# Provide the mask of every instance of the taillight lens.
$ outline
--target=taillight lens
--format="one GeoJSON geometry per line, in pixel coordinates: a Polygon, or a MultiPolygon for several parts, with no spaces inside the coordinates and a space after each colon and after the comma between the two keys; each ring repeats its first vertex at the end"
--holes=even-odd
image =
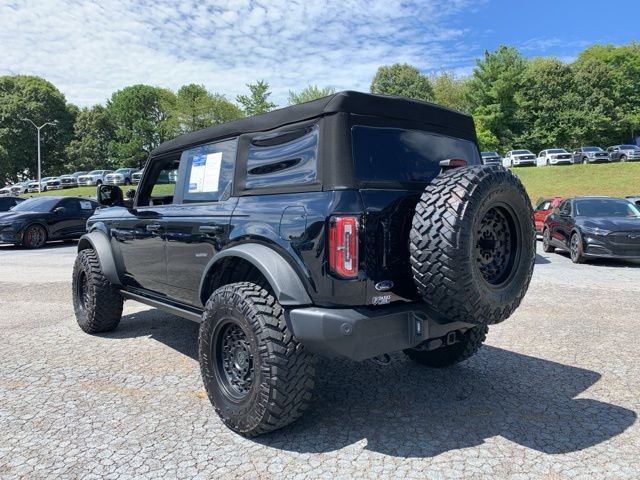
{"type": "Polygon", "coordinates": [[[331,271],[337,275],[344,278],[352,278],[358,276],[358,222],[357,217],[351,216],[336,216],[330,218],[329,229],[329,262],[331,271]]]}

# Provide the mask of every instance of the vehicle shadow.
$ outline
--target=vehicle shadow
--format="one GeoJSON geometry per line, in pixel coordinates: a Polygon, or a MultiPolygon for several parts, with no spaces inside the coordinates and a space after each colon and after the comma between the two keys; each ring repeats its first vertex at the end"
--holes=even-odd
{"type": "MultiPolygon", "coordinates": [[[[547,454],[568,453],[591,447],[619,435],[636,422],[636,412],[616,405],[587,398],[576,398],[600,379],[601,375],[594,371],[537,358],[486,345],[469,361],[447,369],[431,369],[409,361],[403,353],[393,354],[391,365],[381,366],[369,362],[316,358],[316,386],[312,403],[303,417],[290,426],[253,440],[263,445],[303,453],[331,452],[366,439],[367,450],[400,457],[432,457],[448,451],[480,445],[487,439],[498,436],[547,454]]],[[[126,315],[119,329],[103,336],[114,339],[147,336],[197,360],[198,324],[155,310],[126,315]]]]}
{"type": "MultiPolygon", "coordinates": [[[[44,245],[38,248],[30,251],[36,252],[46,250],[50,250],[77,245],[78,241],[76,240],[66,240],[62,241],[54,241],[45,243],[44,245]]],[[[0,244],[0,250],[4,251],[17,250],[23,250],[25,251],[30,250],[20,245],[8,244],[0,244]]]]}
{"type": "MultiPolygon", "coordinates": [[[[605,258],[589,258],[586,264],[588,266],[600,266],[618,268],[640,268],[640,260],[609,259],[605,258]]],[[[570,253],[563,250],[557,250],[553,253],[563,256],[568,259],[570,259],[570,253]]]]}
{"type": "Polygon", "coordinates": [[[539,254],[536,254],[535,260],[535,264],[537,265],[542,264],[548,264],[552,262],[539,254]]]}

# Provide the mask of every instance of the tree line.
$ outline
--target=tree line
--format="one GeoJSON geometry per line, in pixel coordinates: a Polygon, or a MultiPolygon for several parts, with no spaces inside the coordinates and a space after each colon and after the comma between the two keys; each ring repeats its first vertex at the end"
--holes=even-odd
{"type": "MultiPolygon", "coordinates": [[[[463,78],[447,71],[425,76],[414,66],[403,64],[381,66],[374,75],[370,87],[372,93],[395,95],[429,101],[473,115],[481,149],[503,151],[515,148],[526,148],[536,151],[549,147],[572,147],[587,144],[604,146],[629,141],[640,133],[640,43],[635,42],[621,46],[595,44],[582,51],[573,62],[565,62],[553,57],[526,58],[514,47],[502,46],[478,59],[471,75],[463,78]]],[[[150,85],[133,85],[114,92],[104,105],[81,108],[67,102],[64,96],[52,83],[36,76],[15,75],[0,77],[0,179],[13,179],[32,174],[37,168],[35,130],[26,118],[39,125],[55,119],[57,124],[42,129],[43,173],[50,174],[68,171],[143,165],[150,151],[164,141],[181,134],[274,109],[269,84],[262,80],[247,85],[248,92],[230,101],[225,95],[208,91],[203,85],[188,84],[175,91],[150,85]]],[[[300,91],[289,91],[288,104],[294,104],[312,100],[335,92],[334,88],[311,85],[300,91]]]]}

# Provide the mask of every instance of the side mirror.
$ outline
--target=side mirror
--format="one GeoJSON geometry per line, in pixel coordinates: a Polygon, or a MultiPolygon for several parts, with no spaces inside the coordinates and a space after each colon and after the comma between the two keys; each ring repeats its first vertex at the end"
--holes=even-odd
{"type": "Polygon", "coordinates": [[[113,185],[108,185],[102,184],[97,187],[97,202],[102,206],[112,206],[121,205],[123,201],[123,196],[122,191],[119,186],[113,185]]]}
{"type": "Polygon", "coordinates": [[[65,207],[56,207],[55,209],[54,207],[53,213],[57,214],[61,214],[65,212],[66,211],[65,207]]]}
{"type": "Polygon", "coordinates": [[[128,189],[125,195],[128,200],[133,200],[135,196],[136,192],[136,190],[132,188],[130,189],[128,189]]]}

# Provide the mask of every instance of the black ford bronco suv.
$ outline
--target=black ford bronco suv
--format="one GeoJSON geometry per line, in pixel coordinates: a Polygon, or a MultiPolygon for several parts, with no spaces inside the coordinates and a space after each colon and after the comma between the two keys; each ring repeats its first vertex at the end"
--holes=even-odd
{"type": "Polygon", "coordinates": [[[342,92],[318,100],[190,133],[162,144],[151,154],[135,196],[125,199],[118,186],[98,186],[99,208],[87,223],[88,233],[80,239],[73,275],[73,301],[78,323],[86,333],[106,332],[118,327],[124,300],[134,300],[200,323],[198,350],[204,386],[221,419],[233,430],[249,437],[277,429],[297,419],[309,404],[314,383],[314,353],[362,361],[403,350],[414,362],[441,368],[465,360],[479,350],[490,325],[503,321],[518,307],[529,285],[535,258],[535,238],[531,204],[519,179],[499,165],[482,165],[472,117],[424,102],[352,92],[342,92]]]}

